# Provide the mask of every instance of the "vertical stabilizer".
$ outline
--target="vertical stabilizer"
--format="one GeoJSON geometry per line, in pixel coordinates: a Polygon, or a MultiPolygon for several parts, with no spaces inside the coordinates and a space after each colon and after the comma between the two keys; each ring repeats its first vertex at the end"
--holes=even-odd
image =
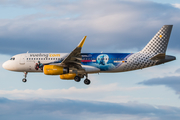
{"type": "Polygon", "coordinates": [[[143,49],[143,50],[140,51],[140,53],[153,53],[157,54],[160,53],[165,54],[166,52],[167,47],[169,40],[171,32],[173,25],[164,25],[158,32],[151,40],[143,49]]]}

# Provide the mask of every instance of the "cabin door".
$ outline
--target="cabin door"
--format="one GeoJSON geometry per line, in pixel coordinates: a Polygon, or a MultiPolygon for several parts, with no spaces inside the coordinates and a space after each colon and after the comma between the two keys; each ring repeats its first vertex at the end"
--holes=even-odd
{"type": "Polygon", "coordinates": [[[20,63],[22,65],[26,64],[25,63],[26,56],[22,55],[21,54],[20,63]]]}

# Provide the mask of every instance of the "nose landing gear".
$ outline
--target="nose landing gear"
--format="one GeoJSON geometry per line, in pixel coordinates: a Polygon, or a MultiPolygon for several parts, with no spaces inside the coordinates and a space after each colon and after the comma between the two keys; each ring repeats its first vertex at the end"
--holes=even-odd
{"type": "Polygon", "coordinates": [[[25,82],[23,83],[27,82],[27,79],[26,79],[28,72],[24,72],[24,79],[23,77],[22,82],[25,82]]]}

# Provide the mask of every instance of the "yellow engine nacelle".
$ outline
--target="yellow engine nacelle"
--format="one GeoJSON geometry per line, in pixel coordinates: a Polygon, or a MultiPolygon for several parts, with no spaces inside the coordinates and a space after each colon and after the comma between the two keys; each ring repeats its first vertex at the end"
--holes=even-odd
{"type": "Polygon", "coordinates": [[[43,69],[44,74],[47,75],[60,75],[68,73],[68,69],[64,68],[60,66],[52,65],[45,65],[43,69]]]}
{"type": "Polygon", "coordinates": [[[60,75],[60,78],[63,79],[69,80],[73,80],[76,75],[75,73],[67,73],[69,74],[64,74],[60,75]]]}

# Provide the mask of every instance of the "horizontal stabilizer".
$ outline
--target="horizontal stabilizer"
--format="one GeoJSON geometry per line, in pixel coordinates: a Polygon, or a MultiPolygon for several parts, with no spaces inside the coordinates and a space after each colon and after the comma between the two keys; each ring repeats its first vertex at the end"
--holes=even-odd
{"type": "Polygon", "coordinates": [[[165,55],[166,56],[164,53],[160,53],[150,58],[150,60],[158,60],[165,59],[165,55]]]}

